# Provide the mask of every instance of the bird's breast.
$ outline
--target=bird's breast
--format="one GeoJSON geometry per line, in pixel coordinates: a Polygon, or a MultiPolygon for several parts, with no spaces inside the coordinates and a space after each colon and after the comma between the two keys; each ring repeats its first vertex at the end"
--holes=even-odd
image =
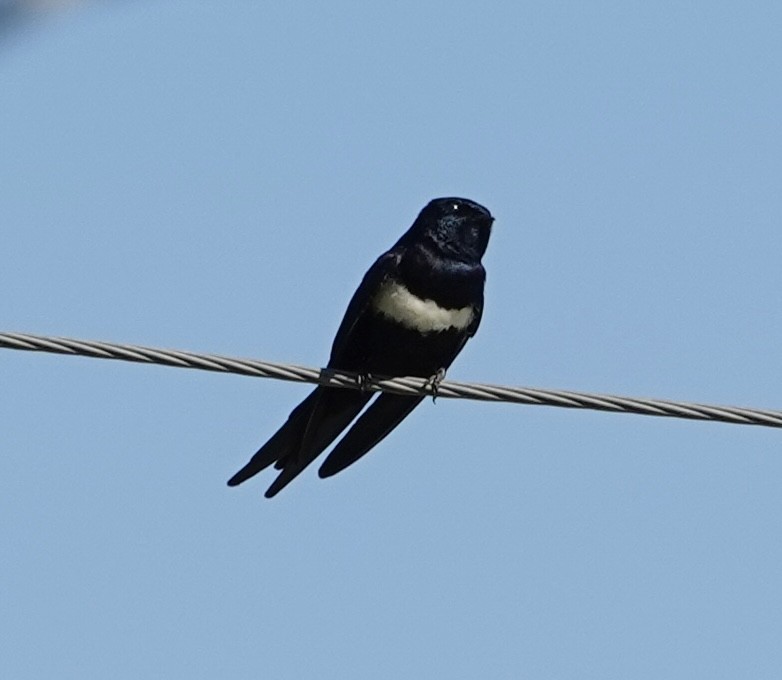
{"type": "Polygon", "coordinates": [[[421,333],[440,332],[451,329],[462,330],[468,328],[474,319],[475,311],[472,305],[456,308],[443,307],[433,300],[422,298],[414,294],[400,282],[390,279],[382,284],[372,303],[374,311],[403,326],[421,333]]]}

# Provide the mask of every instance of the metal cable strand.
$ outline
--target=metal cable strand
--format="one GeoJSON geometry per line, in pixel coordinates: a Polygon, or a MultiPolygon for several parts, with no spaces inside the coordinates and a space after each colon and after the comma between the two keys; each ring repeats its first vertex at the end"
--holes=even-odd
{"type": "MultiPolygon", "coordinates": [[[[6,332],[0,332],[0,348],[35,351],[155,364],[293,381],[315,383],[326,386],[355,389],[359,387],[354,373],[207,354],[132,345],[6,332]]],[[[535,405],[542,405],[701,420],[782,428],[782,411],[709,405],[654,399],[634,398],[560,390],[541,389],[443,381],[437,389],[437,398],[458,398],[535,405]]],[[[373,378],[364,389],[410,395],[432,395],[432,388],[427,379],[403,377],[399,378],[373,378]]]]}

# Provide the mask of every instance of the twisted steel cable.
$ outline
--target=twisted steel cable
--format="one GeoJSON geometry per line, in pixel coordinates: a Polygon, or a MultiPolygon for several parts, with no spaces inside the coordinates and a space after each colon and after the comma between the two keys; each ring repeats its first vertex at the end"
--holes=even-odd
{"type": "MultiPolygon", "coordinates": [[[[410,377],[388,378],[374,378],[360,387],[355,373],[208,354],[124,344],[0,331],[0,348],[43,352],[145,363],[318,384],[331,387],[389,392],[410,395],[433,395],[431,380],[410,377]]],[[[666,400],[627,397],[562,390],[543,389],[450,381],[443,381],[436,389],[436,397],[455,398],[584,409],[782,428],[782,411],[712,405],[666,400]]]]}

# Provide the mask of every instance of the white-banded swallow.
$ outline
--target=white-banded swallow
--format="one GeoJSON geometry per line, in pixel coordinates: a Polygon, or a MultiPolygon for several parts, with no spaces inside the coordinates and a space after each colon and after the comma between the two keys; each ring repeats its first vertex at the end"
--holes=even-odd
{"type": "MultiPolygon", "coordinates": [[[[481,262],[488,243],[494,219],[486,208],[466,198],[449,197],[432,200],[420,213],[408,231],[372,265],[353,296],[337,332],[327,367],[354,372],[362,375],[441,377],[479,326],[483,308],[485,270],[481,262]]],[[[239,484],[271,465],[281,471],[264,495],[270,498],[279,492],[333,442],[359,414],[376,393],[347,389],[318,387],[294,409],[280,429],[255,453],[251,460],[228,481],[230,487],[239,484]]],[[[405,396],[381,393],[334,447],[319,470],[320,477],[332,476],[359,459],[395,428],[424,398],[420,396],[405,396]]]]}

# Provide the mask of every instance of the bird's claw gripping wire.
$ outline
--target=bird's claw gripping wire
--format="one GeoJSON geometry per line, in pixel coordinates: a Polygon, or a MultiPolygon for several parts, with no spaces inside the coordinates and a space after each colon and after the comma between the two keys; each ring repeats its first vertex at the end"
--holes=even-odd
{"type": "Polygon", "coordinates": [[[428,378],[425,385],[431,389],[433,402],[436,403],[436,399],[438,395],[440,384],[444,381],[446,373],[446,369],[441,367],[437,371],[436,373],[428,378]]]}
{"type": "Polygon", "coordinates": [[[356,376],[356,382],[359,389],[362,393],[367,391],[374,380],[372,374],[368,373],[364,374],[363,373],[356,376]]]}

